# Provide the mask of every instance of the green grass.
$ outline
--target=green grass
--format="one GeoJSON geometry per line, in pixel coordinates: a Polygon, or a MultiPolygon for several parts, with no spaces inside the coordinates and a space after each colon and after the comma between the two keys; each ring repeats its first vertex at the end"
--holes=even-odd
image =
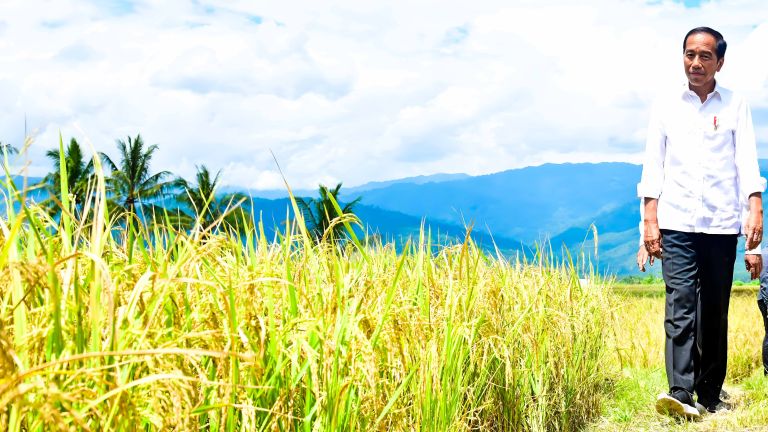
{"type": "Polygon", "coordinates": [[[757,431],[768,430],[768,380],[763,376],[761,371],[757,371],[737,384],[731,382],[726,384],[725,388],[731,396],[731,400],[736,406],[732,412],[705,415],[702,420],[690,422],[680,420],[657,414],[653,407],[656,397],[666,386],[666,378],[663,369],[625,369],[615,384],[613,395],[605,405],[603,418],[589,427],[591,431],[740,431],[748,430],[757,431]]]}
{"type": "MultiPolygon", "coordinates": [[[[614,293],[621,296],[630,297],[664,297],[665,293],[665,287],[663,283],[657,284],[636,284],[614,283],[611,286],[614,293]]],[[[759,284],[749,283],[750,284],[739,283],[736,281],[731,289],[731,295],[752,295],[756,296],[759,289],[759,284]]]]}
{"type": "Polygon", "coordinates": [[[635,427],[644,422],[652,422],[658,420],[655,411],[649,408],[649,402],[654,402],[656,397],[667,385],[663,368],[647,369],[639,369],[627,368],[622,371],[615,384],[610,398],[613,402],[606,402],[605,409],[605,415],[612,425],[627,428],[635,427]]]}
{"type": "Polygon", "coordinates": [[[768,379],[763,377],[760,352],[763,335],[762,323],[756,303],[756,287],[734,287],[729,313],[729,365],[725,388],[733,397],[736,409],[732,412],[705,416],[701,422],[682,422],[656,413],[654,407],[657,394],[667,391],[663,349],[664,340],[663,319],[664,303],[663,286],[640,287],[636,286],[619,286],[614,288],[614,337],[611,344],[616,348],[614,361],[619,371],[611,383],[612,393],[604,402],[602,418],[589,426],[590,431],[721,431],[768,430],[768,417],[765,412],[768,401],[768,379]]]}

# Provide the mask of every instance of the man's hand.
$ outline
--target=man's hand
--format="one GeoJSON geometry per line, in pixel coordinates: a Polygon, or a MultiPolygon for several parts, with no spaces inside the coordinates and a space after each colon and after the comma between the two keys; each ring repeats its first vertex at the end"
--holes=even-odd
{"type": "Polygon", "coordinates": [[[644,237],[643,239],[646,250],[650,256],[660,259],[662,258],[661,239],[661,235],[657,218],[657,209],[658,199],[645,197],[644,200],[644,237]]]}
{"type": "Polygon", "coordinates": [[[744,260],[745,258],[745,265],[746,269],[750,274],[751,279],[755,279],[759,278],[763,267],[762,260],[762,256],[759,254],[746,254],[744,260]]]}
{"type": "Polygon", "coordinates": [[[652,258],[654,257],[660,259],[662,258],[661,239],[661,235],[657,220],[653,220],[644,220],[644,241],[645,249],[652,258]]]}
{"type": "Polygon", "coordinates": [[[762,241],[763,229],[762,195],[759,193],[753,193],[749,198],[750,211],[745,225],[746,243],[746,249],[748,250],[756,248],[762,241]]]}
{"type": "Polygon", "coordinates": [[[648,262],[652,266],[654,263],[655,258],[649,254],[644,245],[639,247],[636,258],[637,260],[638,269],[643,272],[645,272],[645,263],[648,262]]]}

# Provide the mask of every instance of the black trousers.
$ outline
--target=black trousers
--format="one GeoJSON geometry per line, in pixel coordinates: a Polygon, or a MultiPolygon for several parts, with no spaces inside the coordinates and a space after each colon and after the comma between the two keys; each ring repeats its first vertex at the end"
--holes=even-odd
{"type": "Polygon", "coordinates": [[[762,359],[764,371],[764,375],[768,376],[768,305],[764,299],[760,298],[758,301],[758,307],[761,313],[765,332],[762,344],[762,359]]]}
{"type": "Polygon", "coordinates": [[[665,353],[666,371],[670,390],[684,389],[698,395],[699,402],[707,404],[717,401],[726,375],[727,359],[727,335],[729,302],[736,254],[737,235],[726,235],[682,232],[669,230],[661,230],[663,251],[662,272],[666,286],[665,329],[666,336],[665,353]]]}
{"type": "Polygon", "coordinates": [[[765,333],[762,346],[762,357],[764,373],[768,377],[768,256],[763,254],[763,268],[760,275],[760,288],[758,294],[758,305],[763,321],[765,333]]]}

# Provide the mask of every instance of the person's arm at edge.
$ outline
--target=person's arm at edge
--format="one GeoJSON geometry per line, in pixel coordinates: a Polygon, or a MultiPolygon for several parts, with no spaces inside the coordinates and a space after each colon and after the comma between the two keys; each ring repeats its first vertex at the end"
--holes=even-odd
{"type": "Polygon", "coordinates": [[[762,201],[762,194],[758,192],[750,195],[749,200],[749,212],[747,226],[747,240],[744,260],[746,269],[750,274],[751,279],[756,279],[760,277],[763,267],[761,248],[761,243],[754,237],[755,227],[749,232],[749,224],[754,224],[759,227],[760,237],[762,234],[762,222],[763,218],[762,201]],[[753,238],[750,243],[750,236],[753,238]]]}
{"type": "Polygon", "coordinates": [[[752,279],[758,278],[762,270],[761,244],[763,231],[762,193],[766,186],[766,180],[760,176],[757,160],[756,142],[750,108],[746,101],[742,100],[739,107],[736,129],[734,133],[735,147],[735,161],[739,183],[739,191],[743,194],[739,199],[747,201],[747,209],[743,223],[743,232],[746,237],[745,266],[752,279]]]}
{"type": "Polygon", "coordinates": [[[638,226],[639,231],[638,246],[638,251],[636,256],[636,260],[638,268],[642,273],[646,271],[645,265],[647,261],[652,267],[654,261],[654,257],[650,256],[647,251],[645,247],[644,240],[644,199],[641,199],[639,204],[640,210],[640,220],[638,226]]]}
{"type": "Polygon", "coordinates": [[[637,187],[638,197],[643,198],[643,238],[645,246],[650,255],[656,258],[661,258],[661,235],[658,223],[657,214],[658,199],[661,193],[664,176],[664,162],[666,151],[666,139],[659,113],[661,104],[657,101],[652,108],[649,124],[647,131],[646,146],[641,180],[637,187]]]}

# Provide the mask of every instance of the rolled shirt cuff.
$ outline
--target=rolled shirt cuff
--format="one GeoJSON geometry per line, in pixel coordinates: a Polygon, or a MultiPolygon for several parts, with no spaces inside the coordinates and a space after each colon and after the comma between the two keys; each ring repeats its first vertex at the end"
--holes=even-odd
{"type": "Polygon", "coordinates": [[[658,199],[661,193],[661,189],[659,186],[646,184],[641,182],[637,184],[637,196],[640,198],[653,198],[658,199]]]}
{"type": "Polygon", "coordinates": [[[759,177],[754,181],[749,183],[742,186],[742,190],[744,191],[744,197],[747,198],[754,193],[764,193],[766,189],[766,179],[763,177],[759,177]]]}
{"type": "Polygon", "coordinates": [[[754,248],[745,250],[745,255],[761,255],[762,249],[761,244],[759,244],[754,248]]]}

